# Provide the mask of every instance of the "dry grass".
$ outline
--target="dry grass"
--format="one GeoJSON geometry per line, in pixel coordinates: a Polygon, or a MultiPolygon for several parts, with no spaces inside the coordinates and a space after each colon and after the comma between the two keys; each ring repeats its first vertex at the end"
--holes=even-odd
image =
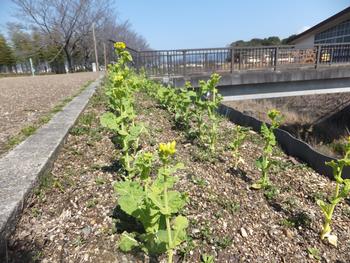
{"type": "Polygon", "coordinates": [[[349,136],[348,121],[347,116],[350,109],[350,93],[344,93],[340,94],[329,94],[294,97],[276,98],[268,99],[227,102],[225,104],[248,115],[263,121],[268,122],[266,114],[270,109],[274,108],[281,111],[285,118],[283,128],[287,130],[299,138],[309,143],[319,151],[328,155],[338,156],[342,154],[341,147],[338,145],[343,142],[345,137],[349,136]]]}

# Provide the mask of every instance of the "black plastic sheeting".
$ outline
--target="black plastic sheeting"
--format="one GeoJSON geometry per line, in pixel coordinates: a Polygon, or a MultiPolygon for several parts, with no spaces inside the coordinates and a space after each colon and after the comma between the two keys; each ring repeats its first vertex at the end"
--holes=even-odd
{"type": "MultiPolygon", "coordinates": [[[[275,129],[275,135],[277,140],[279,144],[282,149],[287,155],[295,157],[300,160],[306,163],[313,169],[320,174],[324,175],[332,179],[333,179],[332,168],[326,165],[324,163],[336,159],[322,154],[313,149],[310,145],[296,138],[288,132],[284,130],[280,129],[275,129]]],[[[263,122],[258,120],[254,117],[248,116],[232,108],[225,105],[221,104],[218,110],[219,113],[227,118],[231,121],[241,126],[251,127],[255,131],[260,133],[260,128],[263,122]]],[[[343,171],[343,178],[350,179],[350,167],[345,167],[343,171]]]]}

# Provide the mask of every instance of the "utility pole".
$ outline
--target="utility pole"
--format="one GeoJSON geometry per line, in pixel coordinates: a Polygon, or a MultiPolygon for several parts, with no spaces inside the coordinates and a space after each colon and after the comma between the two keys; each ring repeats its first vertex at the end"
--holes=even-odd
{"type": "Polygon", "coordinates": [[[34,74],[35,70],[33,66],[32,58],[29,58],[30,66],[32,75],[34,78],[34,74]]]}
{"type": "Polygon", "coordinates": [[[96,67],[96,71],[99,71],[99,64],[98,59],[97,48],[95,34],[95,23],[92,24],[93,35],[94,47],[95,55],[96,67]]]}
{"type": "Polygon", "coordinates": [[[103,43],[104,53],[104,58],[105,70],[107,73],[107,62],[106,51],[106,47],[105,43],[103,43]]]}

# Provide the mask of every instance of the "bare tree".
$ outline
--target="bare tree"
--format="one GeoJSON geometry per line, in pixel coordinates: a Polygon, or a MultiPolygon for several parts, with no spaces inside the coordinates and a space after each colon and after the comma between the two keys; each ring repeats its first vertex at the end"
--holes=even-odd
{"type": "Polygon", "coordinates": [[[79,42],[91,33],[91,27],[93,22],[97,25],[102,25],[106,18],[106,17],[110,15],[110,10],[113,10],[112,5],[112,0],[35,0],[12,0],[17,5],[19,13],[30,23],[44,33],[48,35],[51,41],[56,45],[60,46],[66,57],[69,69],[72,70],[72,58],[79,42]]]}
{"type": "MultiPolygon", "coordinates": [[[[117,15],[113,4],[114,0],[16,0],[12,0],[17,6],[19,13],[27,23],[27,28],[31,28],[33,31],[38,32],[42,35],[41,39],[45,40],[44,44],[54,46],[58,57],[64,54],[70,71],[76,70],[73,66],[77,64],[85,65],[85,68],[89,68],[94,54],[91,36],[92,36],[92,24],[94,23],[98,42],[99,54],[103,57],[103,46],[102,42],[107,44],[109,39],[114,39],[118,41],[124,41],[129,46],[135,49],[148,49],[148,45],[145,39],[134,31],[128,21],[117,23],[116,20],[117,15]]],[[[110,44],[110,48],[109,53],[113,52],[110,44]]]]}

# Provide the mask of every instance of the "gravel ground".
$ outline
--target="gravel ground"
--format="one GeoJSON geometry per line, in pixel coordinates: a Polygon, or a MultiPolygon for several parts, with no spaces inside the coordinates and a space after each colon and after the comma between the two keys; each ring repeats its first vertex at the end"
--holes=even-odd
{"type": "MultiPolygon", "coordinates": [[[[315,258],[319,258],[320,262],[350,262],[350,230],[349,226],[350,214],[349,200],[336,207],[333,224],[333,233],[339,235],[338,249],[320,241],[319,236],[322,220],[322,214],[315,202],[316,199],[325,199],[334,187],[334,183],[294,159],[287,156],[277,147],[273,156],[276,164],[271,172],[271,180],[280,192],[274,193],[250,190],[250,184],[259,178],[260,174],[255,165],[255,161],[261,152],[263,144],[261,136],[251,130],[240,152],[245,162],[240,165],[238,170],[233,169],[232,158],[228,145],[234,136],[233,130],[234,124],[224,119],[220,123],[220,136],[217,156],[209,156],[206,150],[188,142],[183,134],[173,127],[172,116],[143,94],[137,94],[138,121],[145,123],[150,134],[141,138],[143,151],[154,151],[160,142],[177,141],[177,160],[184,163],[185,169],[178,172],[179,180],[177,187],[188,194],[190,201],[182,212],[190,220],[189,239],[178,249],[175,262],[200,262],[200,256],[204,254],[214,255],[216,262],[318,262],[315,258]],[[311,249],[316,251],[313,256],[307,251],[311,249]]],[[[120,172],[118,168],[118,151],[111,141],[111,134],[100,128],[99,117],[105,110],[102,96],[94,95],[89,105],[68,137],[66,142],[55,163],[51,174],[43,180],[28,201],[15,232],[8,241],[10,262],[164,262],[164,258],[151,259],[139,252],[124,254],[118,250],[117,245],[120,235],[121,218],[115,213],[116,198],[112,185],[113,181],[120,180],[120,172]]]]}
{"type": "Polygon", "coordinates": [[[83,85],[87,82],[97,78],[99,74],[93,73],[74,73],[76,74],[54,75],[27,77],[12,77],[0,79],[0,155],[6,151],[6,142],[10,136],[16,135],[23,127],[36,121],[42,116],[49,112],[53,107],[66,98],[75,94],[79,89],[83,85]]]}

